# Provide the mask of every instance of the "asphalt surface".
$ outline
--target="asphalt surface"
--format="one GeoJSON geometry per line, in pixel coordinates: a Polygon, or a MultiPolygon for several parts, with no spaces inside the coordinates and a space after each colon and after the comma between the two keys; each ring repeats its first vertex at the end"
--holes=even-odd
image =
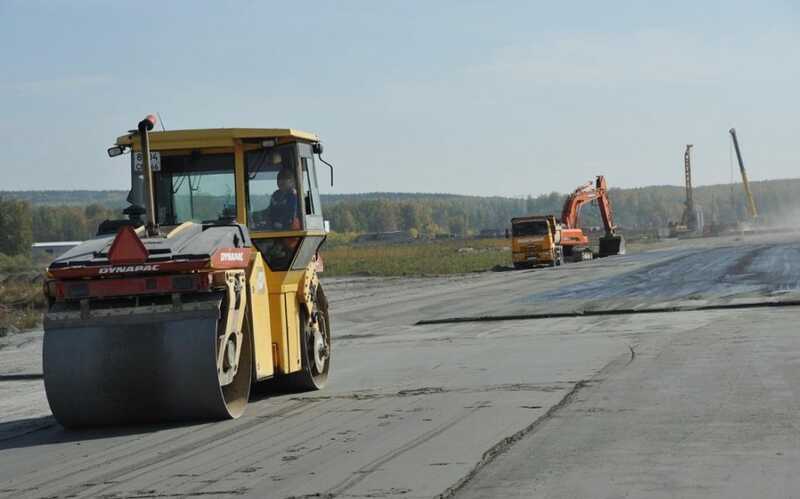
{"type": "Polygon", "coordinates": [[[41,381],[41,333],[14,335],[0,342],[0,497],[275,497],[793,497],[800,488],[800,415],[800,343],[797,339],[800,290],[800,235],[781,237],[750,236],[673,242],[641,253],[548,269],[420,279],[333,278],[324,282],[334,310],[334,362],[328,388],[309,394],[255,394],[243,418],[224,422],[65,431],[50,417],[41,381]],[[576,315],[546,319],[521,319],[555,311],[576,315]],[[619,316],[592,316],[592,311],[619,310],[619,316]],[[420,320],[444,320],[454,323],[415,325],[420,320]]]}

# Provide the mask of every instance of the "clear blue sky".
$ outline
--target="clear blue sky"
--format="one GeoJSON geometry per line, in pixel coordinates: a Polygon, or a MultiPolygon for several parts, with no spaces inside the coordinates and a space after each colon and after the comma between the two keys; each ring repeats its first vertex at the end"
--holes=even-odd
{"type": "Polygon", "coordinates": [[[681,185],[684,144],[695,143],[696,184],[729,182],[730,126],[737,128],[751,179],[799,177],[797,124],[800,119],[800,9],[797,2],[580,2],[365,1],[307,2],[201,1],[129,2],[0,0],[0,189],[125,189],[128,181],[126,159],[108,160],[105,147],[149,112],[160,112],[168,129],[214,127],[293,127],[319,133],[337,170],[335,192],[412,191],[515,196],[569,190],[600,172],[612,186],[681,185]]]}

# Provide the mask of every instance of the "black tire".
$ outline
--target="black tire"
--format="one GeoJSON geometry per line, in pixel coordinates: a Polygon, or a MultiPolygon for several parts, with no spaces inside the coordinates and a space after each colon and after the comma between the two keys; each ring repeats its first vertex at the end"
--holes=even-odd
{"type": "Polygon", "coordinates": [[[318,339],[305,310],[301,310],[299,317],[301,330],[301,370],[284,378],[285,385],[295,391],[312,391],[324,389],[327,381],[330,365],[331,343],[330,323],[327,300],[320,284],[317,288],[313,312],[316,316],[317,323],[325,346],[324,360],[322,369],[318,369],[318,360],[317,356],[320,352],[317,343],[318,339]]]}
{"type": "Polygon", "coordinates": [[[556,246],[555,253],[555,265],[557,266],[561,266],[564,262],[564,258],[563,247],[560,246],[556,246]]]}

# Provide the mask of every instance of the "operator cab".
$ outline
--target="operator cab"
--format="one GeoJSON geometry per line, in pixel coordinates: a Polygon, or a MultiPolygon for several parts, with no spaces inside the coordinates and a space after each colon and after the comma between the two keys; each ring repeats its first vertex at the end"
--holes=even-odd
{"type": "MultiPolygon", "coordinates": [[[[217,129],[212,130],[188,130],[150,133],[150,142],[156,224],[165,229],[189,222],[211,225],[238,223],[247,226],[252,241],[272,271],[301,270],[307,268],[325,237],[314,154],[322,151],[316,135],[289,129],[217,129]]],[[[145,206],[142,160],[135,133],[118,138],[115,150],[133,148],[131,156],[132,188],[128,198],[132,205],[145,206]]]]}
{"type": "Polygon", "coordinates": [[[295,142],[247,151],[244,156],[246,176],[245,183],[247,205],[246,209],[247,225],[251,232],[254,241],[272,270],[304,269],[314,256],[324,237],[324,227],[312,144],[295,142]]]}

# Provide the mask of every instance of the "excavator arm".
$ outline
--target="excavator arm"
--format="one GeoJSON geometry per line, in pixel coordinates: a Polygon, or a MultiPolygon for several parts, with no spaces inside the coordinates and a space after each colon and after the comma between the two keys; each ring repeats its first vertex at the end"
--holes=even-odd
{"type": "Polygon", "coordinates": [[[598,176],[596,182],[596,191],[598,206],[605,231],[607,237],[611,237],[615,235],[615,230],[616,228],[613,222],[613,210],[607,192],[607,185],[604,176],[598,176]]]}
{"type": "Polygon", "coordinates": [[[577,228],[579,221],[580,211],[583,205],[590,202],[596,198],[594,186],[591,182],[587,183],[577,188],[567,199],[563,207],[561,217],[562,223],[568,228],[577,228]]]}
{"type": "Polygon", "coordinates": [[[562,222],[567,228],[571,229],[578,228],[580,211],[583,205],[592,201],[597,201],[598,206],[601,218],[607,237],[613,236],[616,228],[613,223],[613,210],[607,194],[607,184],[604,176],[597,176],[595,183],[589,182],[577,188],[567,199],[562,210],[562,222]]]}

